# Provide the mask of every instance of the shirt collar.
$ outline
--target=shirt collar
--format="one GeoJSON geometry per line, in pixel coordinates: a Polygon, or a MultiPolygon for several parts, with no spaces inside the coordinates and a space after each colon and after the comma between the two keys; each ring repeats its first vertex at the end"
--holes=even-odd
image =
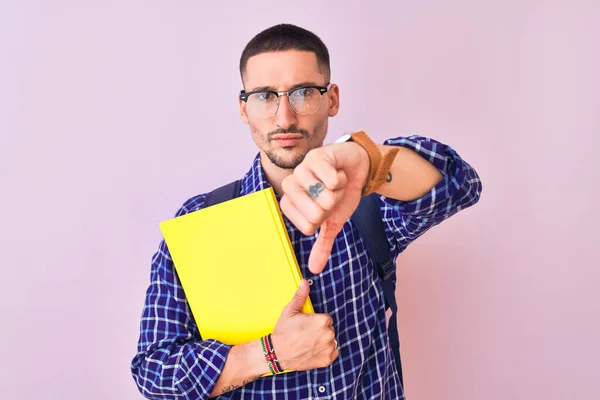
{"type": "Polygon", "coordinates": [[[271,186],[267,179],[261,164],[261,158],[259,152],[255,157],[250,169],[245,175],[242,180],[241,185],[241,195],[245,195],[265,189],[270,188],[271,186]]]}

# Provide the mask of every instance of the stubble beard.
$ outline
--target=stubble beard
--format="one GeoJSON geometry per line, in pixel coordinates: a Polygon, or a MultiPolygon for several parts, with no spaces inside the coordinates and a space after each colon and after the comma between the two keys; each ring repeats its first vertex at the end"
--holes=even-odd
{"type": "MultiPolygon", "coordinates": [[[[291,170],[295,169],[299,165],[300,165],[306,156],[306,152],[297,155],[292,158],[282,157],[276,154],[275,155],[275,151],[270,150],[265,152],[265,154],[274,165],[282,169],[291,170]]],[[[292,151],[292,148],[283,148],[284,150],[288,150],[292,151]]]]}
{"type": "MultiPolygon", "coordinates": [[[[316,125],[312,133],[310,133],[304,129],[299,129],[295,127],[291,127],[288,129],[278,129],[268,133],[262,141],[264,148],[269,148],[273,140],[272,137],[277,134],[288,133],[294,133],[303,135],[308,144],[308,148],[304,151],[291,157],[290,155],[280,154],[283,152],[293,152],[296,147],[286,147],[275,149],[262,150],[274,166],[286,170],[292,170],[302,163],[307,153],[314,148],[321,146],[319,145],[311,145],[311,139],[313,139],[320,134],[323,129],[326,131],[327,127],[326,120],[316,125]]],[[[255,127],[250,127],[258,137],[263,137],[255,127]]]]}

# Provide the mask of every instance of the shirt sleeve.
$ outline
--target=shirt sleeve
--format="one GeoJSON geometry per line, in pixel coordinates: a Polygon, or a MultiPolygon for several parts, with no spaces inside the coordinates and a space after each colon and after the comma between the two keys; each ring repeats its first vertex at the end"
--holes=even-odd
{"type": "MultiPolygon", "coordinates": [[[[131,363],[131,372],[140,392],[148,399],[206,399],[211,394],[224,367],[227,355],[231,347],[215,340],[202,340],[190,310],[181,285],[174,271],[173,263],[164,239],[152,259],[151,270],[151,281],[147,290],[140,325],[140,334],[136,354],[131,363]]],[[[189,200],[178,212],[177,216],[187,213],[190,208],[189,200]]]]}
{"type": "Polygon", "coordinates": [[[390,243],[390,252],[393,260],[413,241],[431,228],[452,216],[458,212],[475,204],[479,201],[482,185],[476,170],[459,156],[454,149],[433,139],[414,135],[415,136],[393,138],[385,141],[385,145],[406,147],[414,151],[429,162],[440,171],[443,176],[442,180],[427,193],[418,199],[409,202],[393,199],[379,195],[382,206],[382,215],[387,236],[390,243]]]}

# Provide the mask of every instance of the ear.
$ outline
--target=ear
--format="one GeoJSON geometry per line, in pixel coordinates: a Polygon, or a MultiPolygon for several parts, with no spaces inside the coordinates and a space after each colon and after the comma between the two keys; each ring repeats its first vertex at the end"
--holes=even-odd
{"type": "Polygon", "coordinates": [[[338,85],[334,84],[332,84],[327,94],[328,97],[329,95],[330,104],[328,112],[329,117],[334,117],[339,111],[339,89],[338,85]]]}
{"type": "Polygon", "coordinates": [[[249,124],[249,122],[247,112],[247,103],[238,98],[239,105],[240,111],[240,115],[241,119],[245,124],[249,124]]]}

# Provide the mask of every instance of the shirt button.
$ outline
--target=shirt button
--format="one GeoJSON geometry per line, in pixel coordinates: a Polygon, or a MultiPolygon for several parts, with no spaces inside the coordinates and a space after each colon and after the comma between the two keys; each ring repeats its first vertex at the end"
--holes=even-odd
{"type": "Polygon", "coordinates": [[[318,390],[320,393],[324,393],[326,390],[325,386],[319,386],[318,390]]]}
{"type": "Polygon", "coordinates": [[[313,280],[311,279],[306,280],[308,281],[308,284],[312,286],[313,284],[313,280]]]}

